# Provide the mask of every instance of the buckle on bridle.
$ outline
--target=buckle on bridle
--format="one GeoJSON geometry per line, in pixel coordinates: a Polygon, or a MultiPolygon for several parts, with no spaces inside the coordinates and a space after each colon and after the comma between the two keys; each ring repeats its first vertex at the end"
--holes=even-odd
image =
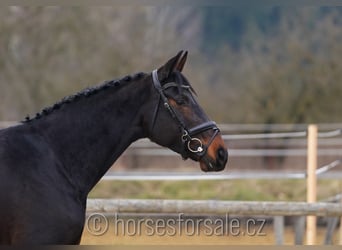
{"type": "Polygon", "coordinates": [[[191,140],[191,138],[187,130],[183,130],[182,138],[182,142],[184,143],[190,140],[191,140]]]}

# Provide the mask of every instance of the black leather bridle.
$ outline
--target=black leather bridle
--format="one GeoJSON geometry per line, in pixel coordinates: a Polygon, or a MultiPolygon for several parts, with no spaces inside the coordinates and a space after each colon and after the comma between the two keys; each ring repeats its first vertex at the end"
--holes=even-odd
{"type": "MultiPolygon", "coordinates": [[[[154,70],[152,73],[153,84],[159,95],[159,99],[154,112],[151,131],[152,131],[156,120],[159,107],[160,101],[162,101],[164,107],[167,109],[171,116],[177,123],[182,133],[181,139],[185,147],[188,151],[197,155],[201,159],[206,154],[207,150],[213,141],[216,136],[219,132],[219,128],[217,127],[216,123],[212,121],[208,121],[198,125],[189,129],[187,127],[174,109],[170,104],[167,98],[164,93],[165,90],[171,87],[179,87],[184,88],[190,90],[190,86],[185,85],[181,85],[174,82],[167,83],[162,86],[158,78],[157,70],[154,70]],[[206,145],[198,138],[194,136],[204,132],[211,129],[214,130],[212,137],[206,145]]],[[[188,158],[188,156],[181,154],[184,159],[188,158]]],[[[211,166],[211,164],[208,165],[211,166]]]]}

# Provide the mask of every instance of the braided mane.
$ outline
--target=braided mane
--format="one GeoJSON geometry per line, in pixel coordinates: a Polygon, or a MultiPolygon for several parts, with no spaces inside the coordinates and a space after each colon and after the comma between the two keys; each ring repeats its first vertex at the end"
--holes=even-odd
{"type": "Polygon", "coordinates": [[[31,118],[28,116],[26,116],[25,120],[22,121],[22,123],[27,123],[41,118],[46,116],[59,109],[64,105],[66,105],[70,103],[73,103],[83,98],[87,97],[92,96],[98,93],[113,87],[118,87],[125,83],[130,82],[134,80],[138,80],[145,76],[145,73],[141,72],[140,72],[133,75],[128,75],[118,80],[112,80],[106,81],[103,83],[97,86],[91,87],[86,88],[79,92],[75,94],[65,97],[51,106],[45,108],[40,112],[35,115],[36,116],[31,118]]]}

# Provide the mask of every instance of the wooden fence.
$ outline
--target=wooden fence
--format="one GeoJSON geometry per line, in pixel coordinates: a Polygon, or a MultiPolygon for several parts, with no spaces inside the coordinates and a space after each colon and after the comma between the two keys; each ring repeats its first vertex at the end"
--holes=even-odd
{"type": "MultiPolygon", "coordinates": [[[[275,236],[275,243],[279,245],[284,244],[284,216],[294,216],[299,217],[295,220],[294,227],[295,235],[294,244],[298,245],[303,243],[303,236],[305,225],[305,216],[315,216],[328,217],[328,223],[327,230],[323,244],[331,244],[333,233],[339,221],[342,217],[342,207],[341,203],[320,202],[309,203],[305,202],[285,202],[233,201],[203,200],[167,200],[145,199],[88,199],[87,204],[87,213],[92,214],[101,213],[106,214],[125,213],[146,215],[147,214],[160,214],[158,215],[173,214],[204,215],[225,215],[234,216],[239,215],[246,216],[263,215],[268,217],[273,215],[273,221],[275,236]]],[[[314,234],[312,241],[306,243],[311,245],[316,244],[316,239],[314,234]]],[[[340,228],[340,241],[341,239],[341,226],[340,228]]]]}
{"type": "Polygon", "coordinates": [[[314,203],[300,202],[284,202],[234,201],[204,200],[169,200],[147,199],[88,199],[87,204],[87,212],[90,213],[100,212],[105,213],[175,213],[202,214],[223,214],[246,215],[261,215],[276,216],[280,215],[285,216],[299,216],[310,215],[327,217],[334,216],[342,216],[342,204],[319,202],[314,203]]]}

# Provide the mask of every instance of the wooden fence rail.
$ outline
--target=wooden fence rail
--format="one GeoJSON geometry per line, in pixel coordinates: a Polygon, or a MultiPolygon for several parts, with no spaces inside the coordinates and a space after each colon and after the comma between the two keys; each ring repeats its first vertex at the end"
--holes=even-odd
{"type": "Polygon", "coordinates": [[[337,203],[331,203],[317,202],[313,203],[301,202],[280,202],[239,201],[198,200],[169,200],[147,199],[88,199],[87,204],[87,212],[90,213],[146,213],[180,213],[203,214],[223,214],[246,215],[288,216],[302,216],[311,215],[327,217],[342,216],[342,205],[337,203]]]}

